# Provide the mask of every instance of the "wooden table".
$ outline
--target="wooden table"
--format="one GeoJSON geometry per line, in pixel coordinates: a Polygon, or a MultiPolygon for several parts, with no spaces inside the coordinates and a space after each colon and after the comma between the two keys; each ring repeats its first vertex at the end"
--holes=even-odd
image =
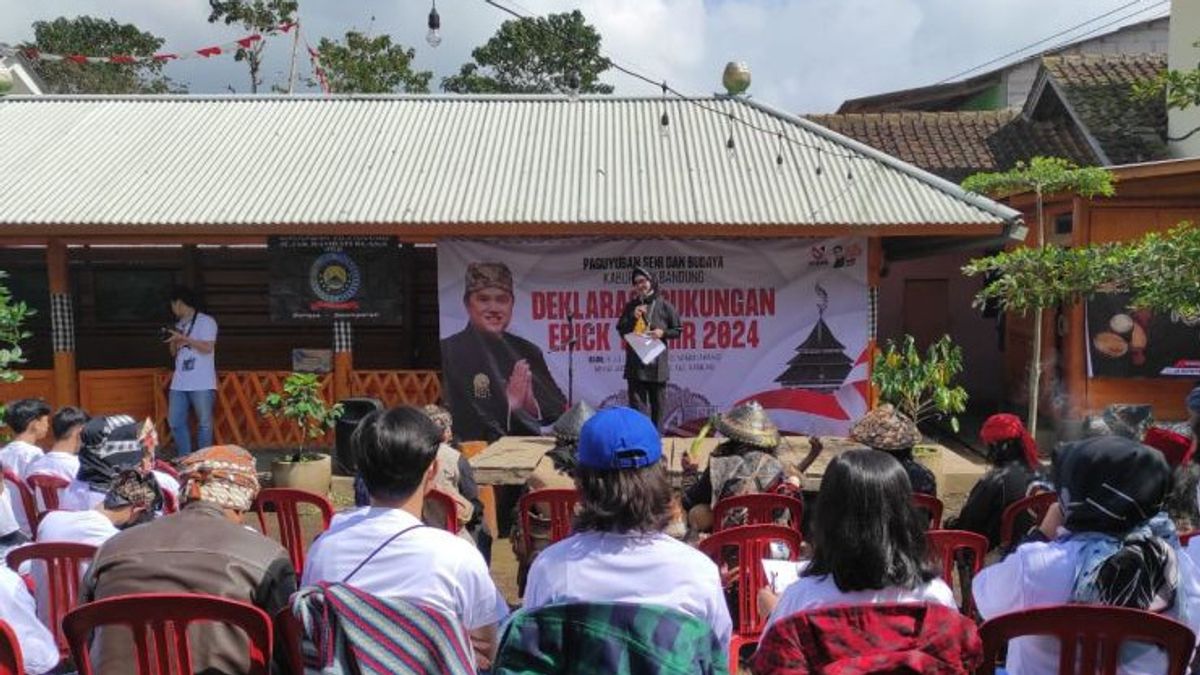
{"type": "MultiPolygon", "coordinates": [[[[549,437],[504,437],[488,446],[485,450],[469,460],[474,470],[476,482],[482,485],[522,485],[541,457],[555,445],[554,439],[549,437]]],[[[848,449],[862,447],[844,438],[824,437],[825,449],[805,473],[802,487],[807,490],[817,490],[825,467],[832,458],[848,449]]],[[[668,462],[668,470],[673,479],[678,479],[682,472],[681,457],[692,447],[694,438],[663,438],[664,457],[668,462]]],[[[786,446],[778,454],[786,467],[795,467],[810,450],[808,437],[786,437],[786,446]]],[[[693,458],[701,468],[705,467],[710,453],[722,439],[708,437],[698,443],[693,458]]]]}

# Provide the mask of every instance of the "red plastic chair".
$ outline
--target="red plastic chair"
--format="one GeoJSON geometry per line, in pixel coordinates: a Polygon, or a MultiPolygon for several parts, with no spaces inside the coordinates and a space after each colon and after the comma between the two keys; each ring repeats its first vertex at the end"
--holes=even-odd
{"type": "Polygon", "coordinates": [[[322,518],[322,531],[328,529],[334,512],[332,505],[324,496],[298,489],[278,488],[267,488],[260,491],[252,506],[257,515],[262,533],[267,535],[266,512],[271,511],[275,513],[278,527],[280,543],[288,552],[298,577],[302,574],[305,557],[305,544],[299,516],[299,504],[308,504],[317,508],[322,518]]]}
{"type": "Polygon", "coordinates": [[[11,626],[0,619],[0,675],[25,675],[22,653],[19,643],[11,626]]]}
{"type": "Polygon", "coordinates": [[[1182,547],[1187,547],[1191,539],[1200,533],[1200,529],[1179,534],[1179,539],[1182,547]]]}
{"type": "Polygon", "coordinates": [[[58,476],[46,474],[35,474],[27,477],[26,482],[35,495],[40,498],[41,507],[38,513],[38,522],[49,511],[58,510],[59,506],[60,490],[67,488],[70,483],[58,476]]]}
{"type": "Polygon", "coordinates": [[[928,529],[933,530],[940,529],[942,524],[942,519],[944,508],[942,501],[935,496],[921,493],[913,493],[913,500],[915,505],[918,509],[922,509],[928,513],[930,518],[928,529]]]}
{"type": "Polygon", "coordinates": [[[1057,492],[1042,492],[1022,498],[1008,505],[1002,513],[1001,522],[1001,537],[1000,546],[1003,551],[1009,549],[1015,538],[1013,531],[1017,518],[1025,512],[1033,512],[1035,524],[1041,522],[1051,505],[1057,503],[1058,499],[1057,492]]]}
{"type": "Polygon", "coordinates": [[[549,507],[550,517],[550,544],[566,538],[571,533],[574,510],[579,498],[577,491],[569,488],[533,490],[521,496],[518,503],[518,511],[520,515],[523,543],[526,551],[535,551],[531,529],[532,523],[532,510],[536,504],[544,504],[549,507]]]}
{"type": "Polygon", "coordinates": [[[136,659],[136,668],[128,671],[140,675],[189,675],[195,671],[192,665],[188,627],[198,622],[219,622],[239,628],[248,638],[249,675],[268,675],[273,643],[271,619],[264,611],[252,605],[220,597],[194,594],[148,593],[114,597],[82,605],[66,615],[63,620],[63,629],[69,641],[71,653],[80,675],[93,675],[89,647],[93,631],[100,626],[119,625],[128,628],[134,645],[132,654],[136,659]]]}
{"type": "Polygon", "coordinates": [[[445,515],[446,522],[442,528],[452,533],[457,534],[459,530],[457,515],[457,504],[453,496],[448,493],[435,488],[428,491],[425,496],[427,500],[437,504],[445,515]]]}
{"type": "Polygon", "coordinates": [[[169,514],[176,513],[179,509],[178,502],[178,498],[175,494],[164,489],[162,490],[163,504],[163,510],[164,514],[169,514]]]}
{"type": "Polygon", "coordinates": [[[1123,642],[1132,641],[1154,644],[1166,650],[1168,663],[1167,675],[1184,675],[1195,646],[1195,635],[1190,628],[1165,616],[1128,608],[1090,605],[1063,605],[1029,609],[998,616],[984,622],[980,629],[984,647],[984,664],[978,672],[984,675],[994,673],[997,661],[1008,641],[1021,636],[1048,636],[1057,638],[1060,644],[1059,674],[1116,675],[1119,663],[1119,648],[1123,642]]]}
{"type": "Polygon", "coordinates": [[[79,588],[85,565],[92,560],[97,550],[96,546],[71,542],[38,542],[11,549],[7,555],[7,564],[13,571],[18,572],[22,564],[28,561],[42,564],[45,572],[44,579],[48,587],[45,596],[49,604],[48,608],[43,608],[47,627],[54,631],[61,655],[68,654],[68,645],[61,627],[62,618],[78,604],[79,588]]]}
{"type": "Polygon", "coordinates": [[[931,559],[935,560],[940,565],[942,579],[953,588],[953,577],[959,550],[972,552],[971,579],[962,579],[962,604],[960,608],[963,615],[974,616],[974,604],[971,592],[971,580],[980,570],[989,547],[989,542],[987,538],[977,533],[960,530],[928,530],[926,534],[926,540],[931,559]]]}
{"type": "Polygon", "coordinates": [[[290,606],[283,606],[273,617],[273,626],[276,632],[280,648],[285,650],[287,662],[293,674],[301,674],[305,673],[304,664],[302,626],[300,622],[294,615],[290,606]]]}
{"type": "Polygon", "coordinates": [[[730,528],[722,527],[727,515],[732,509],[745,508],[747,513],[746,525],[776,524],[776,513],[786,509],[790,514],[790,527],[800,532],[803,510],[803,504],[800,500],[790,496],[770,493],[758,493],[733,496],[719,500],[713,509],[713,531],[718,532],[730,528]]]}
{"type": "Polygon", "coordinates": [[[33,493],[25,482],[20,479],[15,473],[8,469],[2,471],[7,490],[15,490],[30,527],[31,535],[36,539],[36,530],[39,517],[36,501],[33,493]]]}
{"type": "Polygon", "coordinates": [[[767,582],[761,561],[773,557],[770,544],[776,541],[785,542],[789,549],[789,560],[797,561],[802,541],[801,533],[790,527],[775,525],[749,525],[730,528],[717,532],[700,542],[699,549],[714,561],[719,567],[728,565],[731,559],[724,554],[728,548],[736,549],[738,596],[738,621],[734,628],[729,651],[729,673],[738,672],[740,650],[746,646],[756,644],[761,636],[766,617],[758,614],[757,593],[767,582]]]}

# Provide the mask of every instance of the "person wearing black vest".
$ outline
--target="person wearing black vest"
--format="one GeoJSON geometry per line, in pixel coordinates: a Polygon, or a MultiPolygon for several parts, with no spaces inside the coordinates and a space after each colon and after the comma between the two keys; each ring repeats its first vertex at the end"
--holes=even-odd
{"type": "Polygon", "coordinates": [[[668,351],[664,351],[648,364],[644,364],[635,351],[624,340],[624,336],[632,332],[652,336],[662,340],[677,339],[681,333],[681,324],[677,309],[658,293],[658,283],[648,271],[641,267],[635,267],[631,276],[636,295],[628,301],[615,327],[625,346],[626,361],[623,375],[627,381],[630,407],[647,414],[660,432],[662,427],[665,393],[670,371],[668,351]]]}

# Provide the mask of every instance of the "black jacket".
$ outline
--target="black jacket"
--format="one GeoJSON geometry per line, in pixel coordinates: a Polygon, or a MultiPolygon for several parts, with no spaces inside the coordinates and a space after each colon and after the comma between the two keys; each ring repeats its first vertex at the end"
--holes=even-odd
{"type": "Polygon", "coordinates": [[[541,426],[550,424],[558,418],[566,408],[565,396],[550,374],[540,348],[532,342],[506,332],[500,339],[481,333],[469,325],[461,331],[441,341],[441,359],[443,374],[443,398],[452,416],[456,436],[464,440],[484,440],[490,443],[505,435],[534,436],[541,434],[541,426]],[[517,361],[527,360],[532,373],[534,393],[540,409],[541,419],[535,419],[527,413],[516,411],[509,415],[506,395],[507,381],[517,361]]]}
{"type": "MultiPolygon", "coordinates": [[[[624,335],[632,332],[636,324],[634,313],[637,306],[646,302],[643,298],[635,297],[628,301],[616,326],[619,337],[625,348],[626,362],[624,372],[625,379],[636,381],[666,383],[669,379],[669,348],[648,365],[642,363],[636,353],[624,340],[624,335]]],[[[680,318],[674,306],[656,292],[649,301],[650,310],[646,319],[649,330],[660,329],[664,330],[663,340],[677,339],[682,332],[680,318]]]]}

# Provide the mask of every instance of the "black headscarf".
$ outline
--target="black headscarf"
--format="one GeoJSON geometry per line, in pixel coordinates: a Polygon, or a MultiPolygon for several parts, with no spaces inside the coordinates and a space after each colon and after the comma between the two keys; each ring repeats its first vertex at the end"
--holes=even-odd
{"type": "Polygon", "coordinates": [[[1171,469],[1161,453],[1134,440],[1119,436],[1101,436],[1067,444],[1057,451],[1054,466],[1054,479],[1066,517],[1064,526],[1073,532],[1098,532],[1119,536],[1144,523],[1161,511],[1170,487],[1171,469]]]}
{"type": "Polygon", "coordinates": [[[651,292],[645,299],[651,299],[657,294],[659,286],[657,278],[645,268],[641,266],[635,266],[631,275],[631,281],[635,279],[638,276],[643,276],[649,280],[651,287],[651,292]]]}
{"type": "Polygon", "coordinates": [[[84,425],[80,435],[81,445],[79,454],[80,466],[76,479],[87,483],[92,491],[107,493],[113,480],[122,470],[137,469],[143,457],[143,448],[138,439],[140,427],[134,419],[124,414],[94,418],[84,425]]]}

